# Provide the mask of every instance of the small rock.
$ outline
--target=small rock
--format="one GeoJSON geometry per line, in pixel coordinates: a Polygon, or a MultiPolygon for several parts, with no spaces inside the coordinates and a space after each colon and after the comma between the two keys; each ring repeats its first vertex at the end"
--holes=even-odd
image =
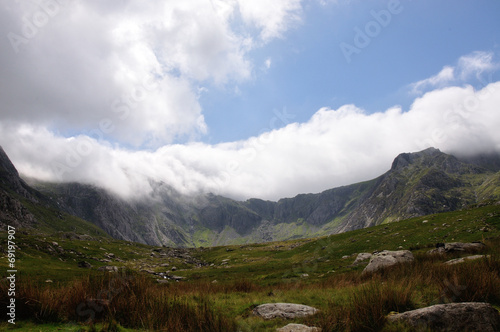
{"type": "Polygon", "coordinates": [[[293,323],[285,326],[276,330],[276,332],[319,332],[322,330],[316,327],[309,327],[305,325],[301,324],[293,324],[293,323]]]}
{"type": "Polygon", "coordinates": [[[60,245],[56,242],[52,242],[52,245],[57,247],[58,246],[60,245]]]}
{"type": "Polygon", "coordinates": [[[372,256],[372,254],[370,253],[359,253],[354,261],[352,265],[357,265],[364,261],[369,260],[372,256]]]}
{"type": "Polygon", "coordinates": [[[176,271],[177,269],[174,265],[171,269],[171,271],[176,271]]]}
{"type": "Polygon", "coordinates": [[[280,318],[291,319],[302,317],[304,317],[315,314],[318,310],[316,308],[305,305],[288,303],[271,303],[260,305],[253,309],[253,314],[267,320],[268,319],[280,318]]]}
{"type": "Polygon", "coordinates": [[[83,268],[92,268],[92,265],[89,263],[85,261],[82,261],[78,262],[78,267],[83,268]]]}
{"type": "Polygon", "coordinates": [[[306,278],[310,276],[306,273],[303,274],[302,273],[300,277],[302,278],[306,278]]]}
{"type": "Polygon", "coordinates": [[[53,281],[49,279],[45,280],[46,283],[53,283],[53,281]]]}
{"type": "Polygon", "coordinates": [[[444,264],[448,265],[452,265],[456,264],[463,263],[468,260],[475,260],[484,258],[490,256],[480,255],[472,255],[474,256],[470,256],[454,259],[450,260],[445,262],[444,264]]]}
{"type": "Polygon", "coordinates": [[[423,220],[422,223],[428,223],[430,221],[426,220],[423,220]]]}
{"type": "Polygon", "coordinates": [[[157,283],[168,283],[169,281],[165,279],[156,279],[157,283]]]}
{"type": "Polygon", "coordinates": [[[160,264],[160,267],[167,267],[170,265],[168,263],[167,263],[160,264]]]}
{"type": "Polygon", "coordinates": [[[174,275],[172,275],[168,277],[173,280],[178,281],[185,279],[187,278],[185,277],[178,276],[174,275]]]}
{"type": "Polygon", "coordinates": [[[116,266],[102,266],[98,268],[98,271],[117,272],[118,272],[118,267],[116,266]]]}

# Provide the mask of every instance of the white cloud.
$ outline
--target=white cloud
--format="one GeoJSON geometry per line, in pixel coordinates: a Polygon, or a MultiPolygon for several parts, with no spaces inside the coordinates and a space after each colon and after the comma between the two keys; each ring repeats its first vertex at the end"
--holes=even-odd
{"type": "Polygon", "coordinates": [[[169,1],[151,1],[146,4],[138,0],[114,2],[90,1],[13,2],[0,8],[0,34],[10,37],[0,40],[0,79],[1,121],[7,121],[56,128],[64,135],[99,131],[97,136],[135,146],[157,147],[178,139],[195,138],[205,133],[206,128],[197,92],[199,84],[218,86],[231,83],[237,84],[252,77],[253,65],[248,55],[249,51],[283,34],[300,17],[300,0],[281,0],[267,3],[262,8],[254,1],[213,0],[169,1]],[[105,133],[101,127],[103,122],[107,124],[105,133]]]}
{"type": "Polygon", "coordinates": [[[417,82],[412,84],[412,88],[413,92],[419,94],[424,90],[430,87],[432,88],[444,86],[455,80],[454,68],[449,66],[445,66],[438,74],[426,79],[417,82]]]}
{"type": "Polygon", "coordinates": [[[276,0],[272,1],[262,0],[238,0],[241,15],[244,21],[248,24],[252,24],[258,28],[261,31],[260,36],[263,42],[267,42],[272,39],[279,37],[292,26],[299,23],[301,19],[300,15],[302,10],[301,4],[301,0],[276,0]]]}
{"type": "MultiPolygon", "coordinates": [[[[480,80],[484,80],[485,79],[480,77],[483,73],[493,71],[499,67],[499,63],[495,63],[493,57],[493,52],[488,52],[477,51],[467,55],[461,57],[458,61],[457,67],[460,73],[460,79],[463,81],[473,78],[480,80]]],[[[485,81],[480,83],[486,83],[485,81]]]]}
{"type": "Polygon", "coordinates": [[[491,54],[478,52],[460,59],[455,67],[445,67],[437,76],[415,83],[421,93],[439,88],[422,95],[406,113],[398,108],[371,114],[352,105],[346,105],[336,110],[321,108],[308,122],[291,124],[242,141],[213,145],[199,143],[171,144],[178,137],[190,137],[194,141],[207,130],[198,96],[205,91],[232,82],[237,95],[239,82],[251,78],[254,68],[248,54],[251,50],[281,35],[300,21],[301,4],[299,0],[254,1],[232,0],[151,1],[127,0],[117,3],[90,0],[85,2],[67,1],[65,6],[44,8],[36,2],[13,2],[0,8],[0,33],[11,37],[15,34],[22,39],[2,38],[0,60],[0,142],[22,174],[52,181],[80,181],[99,185],[127,197],[151,192],[150,179],[164,182],[185,193],[210,191],[238,198],[257,197],[275,199],[303,192],[314,192],[375,177],[388,169],[393,158],[402,151],[417,151],[432,145],[450,152],[500,150],[499,124],[500,83],[491,83],[478,92],[471,87],[446,87],[452,84],[480,76],[496,67],[491,54]],[[126,150],[121,143],[152,148],[145,151],[126,150]]]}
{"type": "Polygon", "coordinates": [[[465,83],[478,83],[483,86],[490,82],[483,74],[491,72],[499,67],[499,63],[494,62],[493,53],[491,52],[476,51],[470,54],[460,57],[455,66],[446,66],[437,74],[429,78],[424,79],[410,85],[410,89],[413,94],[421,94],[434,89],[465,83]]]}
{"type": "Polygon", "coordinates": [[[266,69],[269,69],[271,66],[272,62],[271,58],[267,58],[264,63],[266,69]]]}
{"type": "Polygon", "coordinates": [[[67,139],[57,136],[45,129],[29,126],[16,127],[7,125],[0,126],[0,141],[22,174],[50,180],[81,181],[98,184],[126,197],[151,192],[149,179],[163,181],[184,193],[214,192],[240,199],[254,197],[276,199],[305,192],[317,192],[330,188],[373,178],[388,170],[394,157],[401,152],[417,151],[433,146],[452,153],[500,152],[500,113],[496,111],[500,101],[500,82],[495,82],[478,91],[469,86],[444,88],[430,92],[415,100],[410,110],[405,112],[396,107],[377,113],[369,114],[353,105],[345,105],[336,110],[322,108],[306,123],[292,123],[283,128],[241,141],[212,145],[197,143],[182,145],[166,145],[155,151],[128,151],[94,141],[84,136],[67,139]]]}

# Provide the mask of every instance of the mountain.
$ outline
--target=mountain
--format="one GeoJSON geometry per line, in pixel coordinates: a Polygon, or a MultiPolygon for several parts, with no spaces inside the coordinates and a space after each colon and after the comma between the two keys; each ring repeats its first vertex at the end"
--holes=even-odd
{"type": "Polygon", "coordinates": [[[28,185],[19,175],[17,170],[8,157],[2,147],[0,147],[0,226],[3,230],[9,225],[19,228],[34,228],[43,231],[56,232],[60,231],[77,232],[81,234],[96,235],[107,237],[108,235],[90,222],[61,211],[55,202],[49,197],[28,185]]]}
{"type": "Polygon", "coordinates": [[[32,197],[51,204],[65,213],[89,221],[115,238],[155,245],[182,246],[208,246],[246,243],[309,237],[343,232],[438,212],[453,211],[484,200],[500,198],[500,159],[498,155],[485,155],[460,159],[432,148],[416,153],[404,153],[397,156],[386,173],[373,180],[332,189],[316,194],[303,194],[273,202],[255,198],[242,202],[211,194],[189,197],[182,195],[164,183],[151,182],[155,189],[151,196],[138,200],[124,200],[98,187],[79,183],[46,183],[30,180],[30,186],[20,179],[15,168],[4,153],[0,155],[0,182],[28,200],[32,197]],[[22,196],[25,191],[29,196],[22,196]]]}

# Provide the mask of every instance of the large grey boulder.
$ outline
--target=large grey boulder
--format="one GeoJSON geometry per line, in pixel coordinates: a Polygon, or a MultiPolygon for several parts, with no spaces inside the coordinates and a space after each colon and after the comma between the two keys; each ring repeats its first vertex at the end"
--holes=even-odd
{"type": "Polygon", "coordinates": [[[363,273],[371,273],[381,269],[395,265],[399,263],[405,263],[412,262],[414,258],[413,254],[409,250],[389,251],[384,250],[384,251],[377,253],[373,254],[368,264],[363,271],[363,273]]]}
{"type": "Polygon", "coordinates": [[[474,331],[489,332],[500,331],[500,313],[488,303],[469,302],[467,303],[462,303],[440,304],[399,314],[391,315],[387,317],[389,322],[404,322],[416,329],[421,330],[454,331],[474,331]]]}
{"type": "Polygon", "coordinates": [[[253,314],[260,317],[264,319],[269,319],[280,318],[291,319],[303,317],[315,314],[318,310],[313,307],[305,305],[288,303],[271,303],[260,305],[253,309],[253,314]]]}
{"type": "Polygon", "coordinates": [[[293,323],[285,326],[276,330],[276,332],[319,332],[322,330],[316,327],[311,327],[301,324],[293,324],[293,323]]]}

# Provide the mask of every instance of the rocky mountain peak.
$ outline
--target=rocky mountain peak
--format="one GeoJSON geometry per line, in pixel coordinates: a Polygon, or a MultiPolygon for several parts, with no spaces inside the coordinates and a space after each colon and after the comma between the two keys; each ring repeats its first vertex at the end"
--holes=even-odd
{"type": "Polygon", "coordinates": [[[7,188],[14,191],[18,194],[33,201],[37,200],[29,193],[30,189],[28,185],[20,178],[17,170],[1,146],[0,147],[0,186],[7,188]]]}
{"type": "Polygon", "coordinates": [[[438,149],[431,147],[422,151],[413,153],[402,153],[397,156],[394,160],[391,167],[391,171],[395,171],[400,170],[409,165],[417,162],[421,162],[426,160],[430,160],[440,156],[445,156],[445,154],[438,149]]]}
{"type": "Polygon", "coordinates": [[[3,148],[0,145],[0,174],[2,174],[2,176],[19,177],[18,171],[17,170],[10,160],[3,148]]]}

